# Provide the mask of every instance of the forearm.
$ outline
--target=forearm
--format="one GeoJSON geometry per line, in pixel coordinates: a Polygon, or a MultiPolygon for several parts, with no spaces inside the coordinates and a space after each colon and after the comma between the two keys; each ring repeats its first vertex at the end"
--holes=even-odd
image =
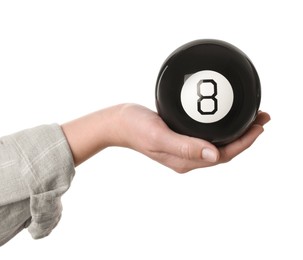
{"type": "Polygon", "coordinates": [[[100,110],[90,114],[69,122],[65,123],[61,126],[64,133],[70,146],[73,155],[75,167],[79,165],[97,153],[106,148],[110,146],[120,145],[119,126],[120,128],[120,118],[121,110],[124,105],[119,105],[100,110]]]}

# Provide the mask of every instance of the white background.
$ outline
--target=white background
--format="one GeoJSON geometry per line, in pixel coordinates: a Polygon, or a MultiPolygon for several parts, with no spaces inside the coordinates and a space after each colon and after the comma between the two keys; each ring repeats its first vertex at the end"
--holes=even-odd
{"type": "Polygon", "coordinates": [[[302,121],[302,75],[303,43],[302,30],[303,18],[299,1],[191,1],[31,1],[0,1],[0,136],[40,124],[57,122],[62,123],[107,106],[123,102],[136,102],[155,110],[154,91],[157,74],[165,58],[176,48],[189,41],[202,38],[214,38],[228,41],[241,49],[250,57],[257,69],[262,82],[262,98],[261,109],[270,113],[272,118],[263,134],[252,147],[229,163],[211,168],[197,170],[181,176],[134,151],[120,148],[107,149],[77,169],[77,173],[71,188],[63,198],[64,209],[62,220],[49,237],[36,241],[31,239],[30,234],[25,230],[0,249],[0,259],[61,259],[78,257],[88,259],[253,259],[303,259],[303,220],[302,121]]]}

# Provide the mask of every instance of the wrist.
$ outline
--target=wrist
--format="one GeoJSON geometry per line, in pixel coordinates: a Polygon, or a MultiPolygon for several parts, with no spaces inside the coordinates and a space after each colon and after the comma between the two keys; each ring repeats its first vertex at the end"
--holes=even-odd
{"type": "Polygon", "coordinates": [[[112,107],[106,108],[95,112],[64,124],[61,126],[63,131],[70,146],[74,159],[74,163],[76,166],[80,164],[88,159],[100,151],[110,146],[121,146],[123,142],[121,134],[121,111],[124,105],[117,105],[112,107]]]}

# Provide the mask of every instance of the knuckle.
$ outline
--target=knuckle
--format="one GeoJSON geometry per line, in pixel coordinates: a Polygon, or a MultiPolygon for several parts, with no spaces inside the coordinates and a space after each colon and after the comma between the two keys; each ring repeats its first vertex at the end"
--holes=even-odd
{"type": "Polygon", "coordinates": [[[192,160],[191,159],[190,145],[187,143],[183,144],[182,144],[179,149],[179,153],[182,159],[188,160],[192,160]]]}
{"type": "Polygon", "coordinates": [[[234,158],[229,155],[227,153],[224,149],[221,153],[220,158],[220,163],[227,163],[229,162],[234,158]]]}
{"type": "Polygon", "coordinates": [[[174,166],[173,170],[178,173],[181,174],[183,174],[188,172],[193,168],[189,167],[190,165],[185,161],[181,162],[179,162],[179,164],[174,166]]]}
{"type": "Polygon", "coordinates": [[[175,171],[175,172],[179,174],[184,174],[188,172],[189,172],[189,170],[185,168],[178,168],[173,170],[175,171]]]}

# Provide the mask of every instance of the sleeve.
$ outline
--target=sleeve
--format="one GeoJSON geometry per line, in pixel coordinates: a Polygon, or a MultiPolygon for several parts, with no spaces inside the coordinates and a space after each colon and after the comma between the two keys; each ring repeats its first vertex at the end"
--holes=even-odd
{"type": "MultiPolygon", "coordinates": [[[[14,159],[11,154],[8,162],[3,165],[10,165],[6,168],[15,170],[10,172],[10,182],[5,185],[11,186],[4,189],[10,191],[15,190],[14,186],[18,184],[16,180],[21,180],[24,185],[27,189],[29,203],[24,203],[29,207],[30,217],[28,225],[28,230],[34,239],[42,238],[48,235],[58,223],[60,219],[62,211],[61,197],[69,188],[73,179],[75,172],[72,154],[68,143],[60,126],[56,124],[51,125],[45,125],[22,131],[2,139],[1,142],[6,144],[14,154],[14,159]]],[[[6,192],[7,199],[2,199],[6,203],[5,207],[10,207],[18,202],[18,198],[6,192]]],[[[26,200],[27,195],[23,191],[21,196],[20,194],[20,199],[26,200]]],[[[16,213],[7,210],[13,215],[16,213]]]]}

